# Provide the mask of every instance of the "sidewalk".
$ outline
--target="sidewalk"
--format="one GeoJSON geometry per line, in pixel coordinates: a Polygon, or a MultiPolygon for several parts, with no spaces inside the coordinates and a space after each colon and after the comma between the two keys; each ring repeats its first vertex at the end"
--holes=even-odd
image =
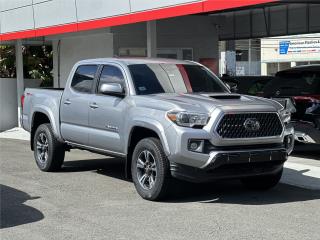
{"type": "Polygon", "coordinates": [[[11,129],[0,133],[0,138],[9,139],[26,140],[28,141],[30,138],[30,133],[21,128],[17,127],[12,129],[11,129]]]}

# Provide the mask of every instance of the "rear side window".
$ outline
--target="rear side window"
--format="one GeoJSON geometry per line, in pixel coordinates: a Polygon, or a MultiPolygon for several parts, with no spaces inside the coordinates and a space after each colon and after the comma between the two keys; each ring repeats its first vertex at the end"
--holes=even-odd
{"type": "Polygon", "coordinates": [[[94,77],[97,71],[98,67],[97,65],[84,65],[78,67],[75,73],[71,83],[71,87],[78,92],[89,93],[93,90],[92,89],[94,81],[94,77]]]}

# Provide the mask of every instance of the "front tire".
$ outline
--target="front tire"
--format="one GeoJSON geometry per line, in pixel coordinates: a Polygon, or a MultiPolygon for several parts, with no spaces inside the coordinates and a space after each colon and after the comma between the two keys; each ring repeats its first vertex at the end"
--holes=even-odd
{"type": "Polygon", "coordinates": [[[34,157],[37,165],[41,171],[48,172],[59,171],[64,161],[65,153],[64,146],[58,141],[54,135],[50,124],[41,124],[37,129],[35,133],[33,144],[34,150],[34,157]]]}
{"type": "Polygon", "coordinates": [[[170,175],[169,168],[169,162],[163,150],[160,140],[156,138],[148,138],[140,140],[136,146],[133,153],[132,160],[131,168],[132,178],[136,189],[139,195],[144,199],[154,201],[162,199],[168,193],[170,175]]]}
{"type": "Polygon", "coordinates": [[[283,170],[283,168],[281,168],[281,170],[274,174],[273,174],[262,176],[249,177],[241,179],[242,184],[249,189],[254,190],[259,190],[261,191],[270,189],[276,186],[279,182],[282,176],[283,170]]]}

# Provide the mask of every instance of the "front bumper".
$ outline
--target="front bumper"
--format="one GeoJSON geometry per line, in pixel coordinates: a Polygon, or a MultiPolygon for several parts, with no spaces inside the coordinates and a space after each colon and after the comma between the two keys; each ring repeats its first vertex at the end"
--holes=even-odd
{"type": "Polygon", "coordinates": [[[193,152],[188,150],[188,143],[189,139],[205,139],[209,140],[211,136],[204,129],[188,129],[184,132],[179,128],[177,132],[169,128],[167,132],[169,139],[175,139],[175,143],[168,143],[171,148],[171,153],[168,157],[171,167],[171,172],[172,176],[186,180],[197,182],[226,178],[238,178],[257,175],[270,174],[279,171],[282,167],[288,156],[292,152],[294,145],[294,130],[292,126],[287,126],[281,139],[274,143],[248,145],[220,146],[212,146],[208,154],[193,152]]]}
{"type": "Polygon", "coordinates": [[[279,172],[283,167],[286,157],[282,160],[270,161],[255,161],[238,163],[229,163],[223,164],[218,167],[213,166],[209,166],[204,169],[200,169],[188,166],[175,163],[170,164],[171,175],[176,178],[187,181],[194,182],[207,182],[215,180],[224,179],[238,179],[246,177],[255,176],[261,176],[265,175],[272,174],[279,172]]]}
{"type": "Polygon", "coordinates": [[[168,145],[170,148],[170,154],[168,158],[171,163],[175,163],[197,168],[204,168],[213,162],[218,157],[222,154],[230,153],[231,154],[238,154],[240,149],[245,150],[239,155],[247,154],[249,157],[247,158],[249,162],[250,156],[256,155],[256,153],[267,151],[285,151],[289,156],[293,150],[294,144],[294,130],[292,126],[286,126],[285,130],[282,137],[271,143],[260,141],[259,144],[244,144],[247,142],[243,140],[241,144],[235,144],[227,146],[221,146],[215,145],[213,149],[208,153],[201,153],[189,151],[188,149],[189,139],[201,139],[210,141],[212,137],[208,132],[203,129],[197,129],[179,128],[172,126],[167,128],[165,133],[168,140],[168,145]],[[288,143],[288,139],[290,139],[290,143],[288,143]]]}

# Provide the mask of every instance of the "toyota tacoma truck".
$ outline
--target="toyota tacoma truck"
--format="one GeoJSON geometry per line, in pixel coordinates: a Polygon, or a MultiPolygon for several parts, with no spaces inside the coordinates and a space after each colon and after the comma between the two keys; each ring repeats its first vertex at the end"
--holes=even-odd
{"type": "Polygon", "coordinates": [[[31,133],[31,146],[37,166],[43,171],[57,171],[62,167],[66,150],[79,149],[107,155],[125,158],[126,175],[132,179],[137,191],[142,198],[149,200],[158,200],[164,197],[168,191],[172,177],[194,182],[200,182],[231,178],[240,179],[247,188],[260,190],[274,187],[280,181],[284,163],[293,149],[294,141],[294,130],[290,124],[290,114],[285,111],[281,105],[275,101],[262,98],[231,93],[228,87],[206,67],[194,62],[163,59],[132,59],[110,58],[86,60],[76,63],[70,73],[64,89],[35,89],[27,88],[21,98],[22,108],[21,120],[23,128],[31,133]]]}

